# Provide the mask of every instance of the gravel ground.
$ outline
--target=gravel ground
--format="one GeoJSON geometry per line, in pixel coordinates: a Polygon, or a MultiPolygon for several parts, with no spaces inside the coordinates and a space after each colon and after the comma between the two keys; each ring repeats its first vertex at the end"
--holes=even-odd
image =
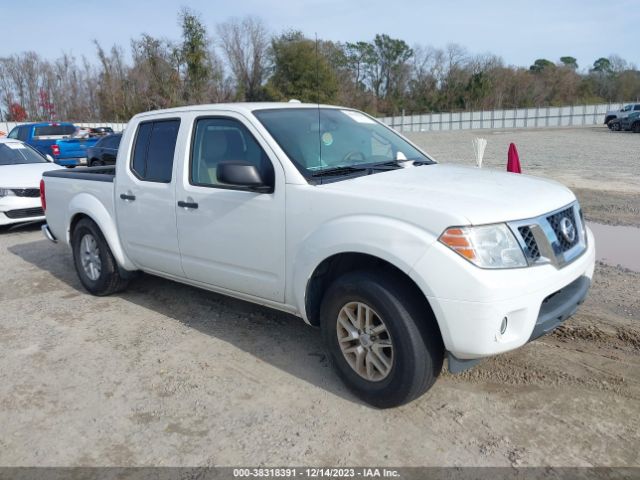
{"type": "MultiPolygon", "coordinates": [[[[425,396],[402,408],[380,411],[359,403],[341,384],[328,365],[317,331],[295,317],[143,274],[126,292],[102,299],[86,295],[76,277],[68,250],[44,240],[36,226],[0,231],[0,366],[0,465],[94,466],[99,465],[291,465],[488,466],[640,466],[640,273],[598,263],[590,296],[576,315],[554,333],[513,352],[489,360],[459,376],[445,374],[425,396]]],[[[470,133],[421,135],[443,162],[447,148],[472,162],[470,133]]],[[[552,131],[520,132],[496,135],[503,144],[515,139],[528,171],[534,132],[548,143],[561,144],[552,131]]],[[[633,193],[637,187],[629,164],[612,176],[611,187],[605,175],[606,192],[633,193]]],[[[580,129],[574,134],[599,140],[640,143],[640,136],[616,135],[594,129],[580,129]]],[[[498,151],[505,151],[489,134],[488,165],[498,164],[498,151]]],[[[560,179],[569,174],[541,161],[539,173],[560,179]]],[[[580,188],[595,189],[598,167],[591,166],[580,188]]],[[[571,139],[570,130],[556,130],[556,135],[571,139]]],[[[613,210],[608,217],[613,223],[622,223],[613,210]]]]}

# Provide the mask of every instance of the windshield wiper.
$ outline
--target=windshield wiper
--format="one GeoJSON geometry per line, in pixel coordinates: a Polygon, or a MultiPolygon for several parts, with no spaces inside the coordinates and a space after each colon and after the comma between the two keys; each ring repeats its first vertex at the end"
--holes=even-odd
{"type": "Polygon", "coordinates": [[[393,160],[377,164],[376,166],[380,166],[401,167],[403,163],[411,162],[414,166],[429,165],[435,163],[429,160],[413,159],[402,159],[400,160],[393,160]]]}
{"type": "Polygon", "coordinates": [[[369,168],[348,166],[339,166],[335,167],[327,168],[317,171],[310,176],[315,177],[330,176],[348,174],[360,172],[365,172],[369,170],[369,168]]]}

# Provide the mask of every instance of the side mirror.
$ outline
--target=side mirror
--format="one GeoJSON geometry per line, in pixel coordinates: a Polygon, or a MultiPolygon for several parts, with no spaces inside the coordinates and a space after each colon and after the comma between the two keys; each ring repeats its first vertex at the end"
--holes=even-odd
{"type": "Polygon", "coordinates": [[[46,154],[45,157],[49,162],[53,163],[54,162],[54,158],[49,154],[46,154]]]}
{"type": "Polygon", "coordinates": [[[244,187],[249,190],[261,193],[272,193],[273,187],[265,183],[259,171],[255,166],[245,162],[235,161],[227,161],[225,162],[220,162],[217,167],[217,180],[222,183],[240,187],[244,187]]]}

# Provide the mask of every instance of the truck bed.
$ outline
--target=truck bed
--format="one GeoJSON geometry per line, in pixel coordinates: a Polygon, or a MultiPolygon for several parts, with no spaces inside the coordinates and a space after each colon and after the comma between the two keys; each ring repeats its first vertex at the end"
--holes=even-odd
{"type": "Polygon", "coordinates": [[[65,244],[69,239],[67,230],[70,223],[71,217],[74,213],[102,213],[105,219],[114,219],[114,186],[115,166],[102,166],[100,167],[77,167],[73,169],[62,169],[46,172],[43,176],[46,194],[46,208],[47,222],[54,236],[65,244]]]}
{"type": "Polygon", "coordinates": [[[44,172],[43,176],[50,177],[66,178],[106,182],[113,182],[115,175],[115,166],[101,166],[99,167],[78,167],[73,169],[53,170],[48,172],[44,172]]]}

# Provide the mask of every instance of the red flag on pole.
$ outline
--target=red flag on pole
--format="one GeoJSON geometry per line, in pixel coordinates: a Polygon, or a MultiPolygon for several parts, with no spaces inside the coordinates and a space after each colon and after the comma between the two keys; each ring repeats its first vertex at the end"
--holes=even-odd
{"type": "Polygon", "coordinates": [[[521,173],[521,169],[518,152],[514,143],[510,143],[508,154],[507,171],[514,173],[521,173]]]}

